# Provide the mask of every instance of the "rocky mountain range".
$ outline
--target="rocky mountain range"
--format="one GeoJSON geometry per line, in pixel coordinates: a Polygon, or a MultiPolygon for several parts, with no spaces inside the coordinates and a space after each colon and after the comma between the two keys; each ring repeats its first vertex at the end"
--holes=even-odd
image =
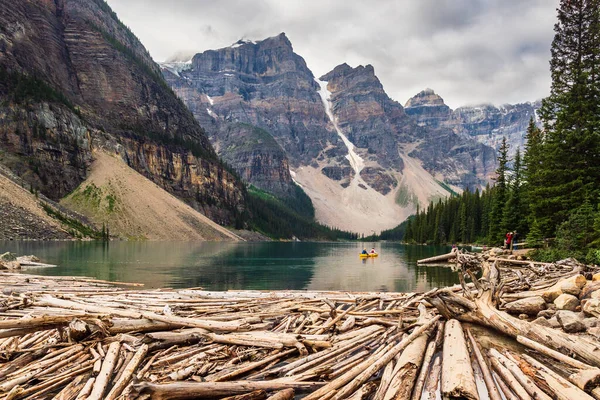
{"type": "Polygon", "coordinates": [[[283,33],[261,41],[241,40],[228,47],[196,54],[189,60],[172,60],[161,65],[166,80],[205,128],[217,152],[246,180],[263,189],[282,195],[293,192],[285,169],[289,168],[290,176],[312,198],[318,221],[344,229],[368,233],[393,226],[430,201],[462,190],[485,186],[493,175],[496,164],[496,145],[505,134],[514,146],[522,145],[525,128],[537,105],[463,107],[453,111],[431,90],[426,90],[409,100],[404,107],[389,97],[371,65],[352,67],[344,63],[316,79],[302,57],[295,52],[289,39],[283,33]],[[241,144],[242,137],[254,144],[266,139],[269,134],[275,141],[252,149],[241,144]]]}
{"type": "Polygon", "coordinates": [[[170,192],[221,224],[231,224],[245,210],[243,184],[220,162],[200,124],[164,81],[159,68],[132,32],[118,20],[117,16],[103,0],[64,0],[48,1],[26,0],[0,0],[0,162],[28,184],[32,191],[38,191],[53,200],[59,200],[74,190],[89,176],[95,152],[100,150],[111,154],[164,190],[170,192]]]}
{"type": "Polygon", "coordinates": [[[431,89],[426,89],[409,99],[405,106],[406,113],[416,120],[420,126],[436,128],[446,127],[450,129],[457,134],[466,137],[470,137],[497,150],[504,136],[510,145],[509,152],[510,156],[519,148],[523,150],[525,142],[525,136],[528,123],[532,117],[538,122],[537,111],[541,106],[541,101],[522,103],[513,105],[507,104],[497,107],[490,104],[484,104],[476,106],[465,106],[452,110],[445,104],[442,98],[431,89]]]}

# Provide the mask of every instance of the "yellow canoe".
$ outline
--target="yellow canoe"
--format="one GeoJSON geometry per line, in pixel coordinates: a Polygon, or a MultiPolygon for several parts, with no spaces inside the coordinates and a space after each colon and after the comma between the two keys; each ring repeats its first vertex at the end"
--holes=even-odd
{"type": "Polygon", "coordinates": [[[376,253],[362,254],[362,253],[358,255],[360,256],[358,257],[363,258],[374,257],[378,257],[378,253],[376,253]]]}

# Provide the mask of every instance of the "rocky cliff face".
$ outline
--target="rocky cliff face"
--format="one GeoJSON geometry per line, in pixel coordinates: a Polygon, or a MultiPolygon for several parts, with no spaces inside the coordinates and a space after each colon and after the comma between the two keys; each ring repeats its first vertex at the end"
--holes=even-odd
{"type": "Polygon", "coordinates": [[[481,142],[498,150],[503,137],[506,137],[510,146],[509,154],[513,155],[517,148],[524,149],[526,133],[529,122],[532,117],[537,121],[536,113],[541,107],[541,101],[530,103],[530,102],[512,105],[508,104],[497,107],[492,105],[486,105],[456,108],[453,113],[453,118],[455,122],[454,130],[460,134],[470,136],[481,142]]]}
{"type": "Polygon", "coordinates": [[[245,181],[251,182],[258,187],[282,197],[293,196],[292,188],[293,182],[290,172],[288,160],[285,152],[267,131],[252,125],[241,123],[230,123],[223,126],[211,136],[218,152],[224,161],[235,168],[235,169],[245,181]]]}
{"type": "Polygon", "coordinates": [[[167,190],[179,196],[222,223],[230,223],[243,207],[242,185],[219,162],[204,132],[191,114],[165,83],[158,67],[138,40],[118,19],[103,0],[57,0],[53,2],[0,0],[0,68],[5,79],[0,80],[0,117],[4,122],[0,131],[0,147],[5,163],[54,199],[60,198],[75,188],[85,177],[90,164],[92,147],[106,147],[118,153],[132,167],[167,190]]]}
{"type": "Polygon", "coordinates": [[[167,81],[195,114],[198,120],[206,120],[206,115],[218,116],[222,121],[247,123],[267,130],[285,150],[293,165],[307,164],[317,157],[321,151],[331,143],[336,144],[339,139],[327,124],[327,119],[317,92],[318,85],[303,58],[295,53],[288,38],[283,34],[258,42],[239,42],[229,47],[196,54],[186,68],[163,68],[172,73],[166,74],[167,81]]]}
{"type": "Polygon", "coordinates": [[[399,144],[403,143],[412,142],[422,133],[410,120],[399,103],[392,101],[386,94],[371,65],[352,68],[346,64],[342,64],[329,73],[319,79],[327,83],[327,88],[331,93],[331,108],[339,126],[354,145],[360,149],[364,149],[363,156],[366,160],[375,162],[386,168],[402,171],[402,161],[399,151],[399,144]]]}
{"type": "MultiPolygon", "coordinates": [[[[443,127],[444,116],[450,111],[443,101],[430,90],[422,92],[408,104],[406,110],[397,102],[388,97],[375,74],[372,66],[352,68],[344,63],[319,79],[328,82],[328,88],[332,93],[332,109],[339,126],[359,149],[365,149],[362,154],[367,163],[373,163],[376,171],[377,166],[402,172],[406,156],[418,159],[433,178],[453,185],[460,190],[464,188],[472,189],[484,185],[494,170],[495,160],[493,150],[467,137],[459,135],[451,130],[443,127]]],[[[396,187],[395,180],[386,179],[379,174],[372,174],[373,169],[369,169],[364,178],[370,177],[367,182],[387,192],[396,187]]]]}
{"type": "Polygon", "coordinates": [[[512,105],[505,105],[498,107],[489,104],[476,106],[467,106],[451,110],[444,102],[442,98],[430,89],[426,89],[409,100],[405,106],[406,113],[416,120],[419,125],[427,127],[451,129],[455,133],[464,137],[471,137],[481,143],[498,150],[503,137],[506,137],[510,147],[510,154],[514,153],[518,147],[523,149],[525,142],[525,137],[527,126],[531,117],[536,119],[536,112],[541,106],[541,102],[527,103],[512,105]]]}
{"type": "Polygon", "coordinates": [[[294,52],[291,43],[284,34],[258,42],[240,41],[229,47],[197,54],[190,61],[163,63],[163,73],[167,81],[209,133],[211,141],[220,154],[242,177],[260,188],[285,196],[294,192],[292,179],[288,171],[290,164],[295,167],[308,164],[320,157],[324,147],[341,154],[339,139],[328,124],[317,90],[318,86],[304,60],[294,52]],[[257,133],[265,139],[264,130],[276,141],[248,152],[248,145],[257,140],[257,133]],[[264,131],[250,129],[249,125],[259,128],[264,131]]]}
{"type": "Polygon", "coordinates": [[[289,177],[284,171],[288,167],[287,158],[294,178],[312,198],[318,219],[327,224],[345,229],[369,233],[394,226],[413,211],[417,203],[425,204],[432,200],[449,194],[442,182],[452,185],[456,189],[485,185],[494,165],[493,150],[453,131],[419,123],[403,110],[403,106],[388,97],[370,65],[353,68],[344,63],[317,80],[283,34],[257,42],[240,41],[229,47],[197,54],[190,60],[173,61],[162,64],[162,71],[167,81],[209,133],[210,139],[220,155],[247,180],[264,189],[284,194],[289,177]],[[262,128],[261,132],[270,134],[285,152],[284,157],[275,146],[253,147],[255,132],[248,125],[262,128]]]}
{"type": "Polygon", "coordinates": [[[438,128],[451,118],[452,111],[444,102],[442,98],[431,89],[425,89],[407,101],[405,108],[406,113],[416,120],[419,126],[424,126],[438,128]]]}

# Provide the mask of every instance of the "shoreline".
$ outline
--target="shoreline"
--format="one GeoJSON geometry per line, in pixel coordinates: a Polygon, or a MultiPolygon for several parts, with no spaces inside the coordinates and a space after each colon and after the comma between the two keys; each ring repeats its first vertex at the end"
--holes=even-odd
{"type": "Polygon", "coordinates": [[[578,321],[567,321],[567,311],[550,307],[559,297],[579,290],[582,298],[579,308],[593,315],[600,306],[600,298],[591,298],[595,290],[583,295],[586,288],[600,290],[600,281],[587,280],[595,270],[573,262],[539,266],[517,266],[504,259],[488,262],[485,255],[460,254],[459,263],[470,268],[480,267],[487,278],[423,293],[321,291],[207,291],[192,289],[149,289],[91,278],[42,276],[0,272],[3,288],[0,297],[0,351],[6,356],[0,363],[0,398],[22,399],[33,393],[55,395],[62,399],[73,399],[83,393],[100,393],[98,398],[159,399],[216,398],[243,395],[250,399],[274,397],[292,399],[295,393],[307,393],[308,400],[334,393],[341,399],[358,392],[365,398],[390,395],[409,397],[421,393],[437,396],[453,393],[469,398],[495,398],[492,392],[505,390],[519,394],[518,381],[534,370],[528,389],[542,399],[548,389],[572,396],[590,396],[600,378],[600,349],[590,347],[597,329],[585,328],[579,333],[569,332],[578,321]],[[486,282],[493,282],[493,269],[502,270],[502,291],[495,293],[503,299],[496,307],[486,282]],[[555,329],[540,321],[539,314],[564,315],[555,329]],[[548,357],[555,358],[556,371],[546,366],[548,357]],[[524,278],[531,282],[527,290],[520,290],[524,278]],[[558,343],[572,343],[573,348],[560,347],[558,343]],[[588,377],[579,389],[582,374],[588,377]]]}

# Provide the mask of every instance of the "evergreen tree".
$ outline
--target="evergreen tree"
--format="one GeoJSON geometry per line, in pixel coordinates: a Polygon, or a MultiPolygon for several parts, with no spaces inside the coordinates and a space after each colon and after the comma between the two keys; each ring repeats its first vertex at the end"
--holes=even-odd
{"type": "Polygon", "coordinates": [[[498,161],[498,167],[496,171],[496,183],[492,192],[492,199],[489,226],[489,239],[491,244],[496,244],[502,241],[505,233],[502,228],[503,212],[507,198],[506,174],[508,166],[508,152],[509,146],[507,143],[506,138],[504,136],[499,150],[498,161]]]}
{"type": "Polygon", "coordinates": [[[532,182],[531,193],[534,199],[533,215],[540,223],[542,232],[547,235],[553,235],[557,226],[567,219],[570,210],[577,208],[587,197],[596,198],[600,192],[600,110],[600,0],[561,0],[558,12],[558,21],[555,27],[555,36],[552,44],[550,65],[552,81],[550,96],[544,100],[540,115],[544,125],[544,136],[540,153],[541,157],[537,178],[532,182]]]}
{"type": "Polygon", "coordinates": [[[543,238],[539,223],[536,218],[531,225],[528,234],[526,238],[527,246],[533,248],[541,247],[543,244],[543,238]]]}
{"type": "Polygon", "coordinates": [[[521,160],[520,149],[517,149],[514,160],[512,177],[509,189],[508,199],[503,210],[502,231],[517,231],[522,234],[525,234],[527,229],[526,219],[527,213],[527,208],[523,197],[522,178],[522,164],[521,160]]]}
{"type": "Polygon", "coordinates": [[[461,199],[459,210],[459,237],[461,243],[468,243],[469,239],[468,237],[469,235],[467,219],[467,209],[468,201],[467,203],[468,196],[466,190],[461,199]]]}
{"type": "Polygon", "coordinates": [[[594,224],[596,215],[596,211],[589,201],[586,200],[580,207],[570,213],[569,218],[558,227],[556,239],[556,245],[558,249],[571,252],[587,248],[591,244],[598,239],[598,233],[595,228],[594,224]]]}
{"type": "Polygon", "coordinates": [[[539,206],[541,202],[538,202],[537,190],[543,183],[540,177],[540,172],[542,157],[542,153],[543,135],[541,130],[537,126],[533,117],[531,117],[526,134],[525,151],[523,157],[523,196],[528,207],[529,211],[527,218],[527,223],[531,226],[536,215],[540,214],[539,206]]]}

